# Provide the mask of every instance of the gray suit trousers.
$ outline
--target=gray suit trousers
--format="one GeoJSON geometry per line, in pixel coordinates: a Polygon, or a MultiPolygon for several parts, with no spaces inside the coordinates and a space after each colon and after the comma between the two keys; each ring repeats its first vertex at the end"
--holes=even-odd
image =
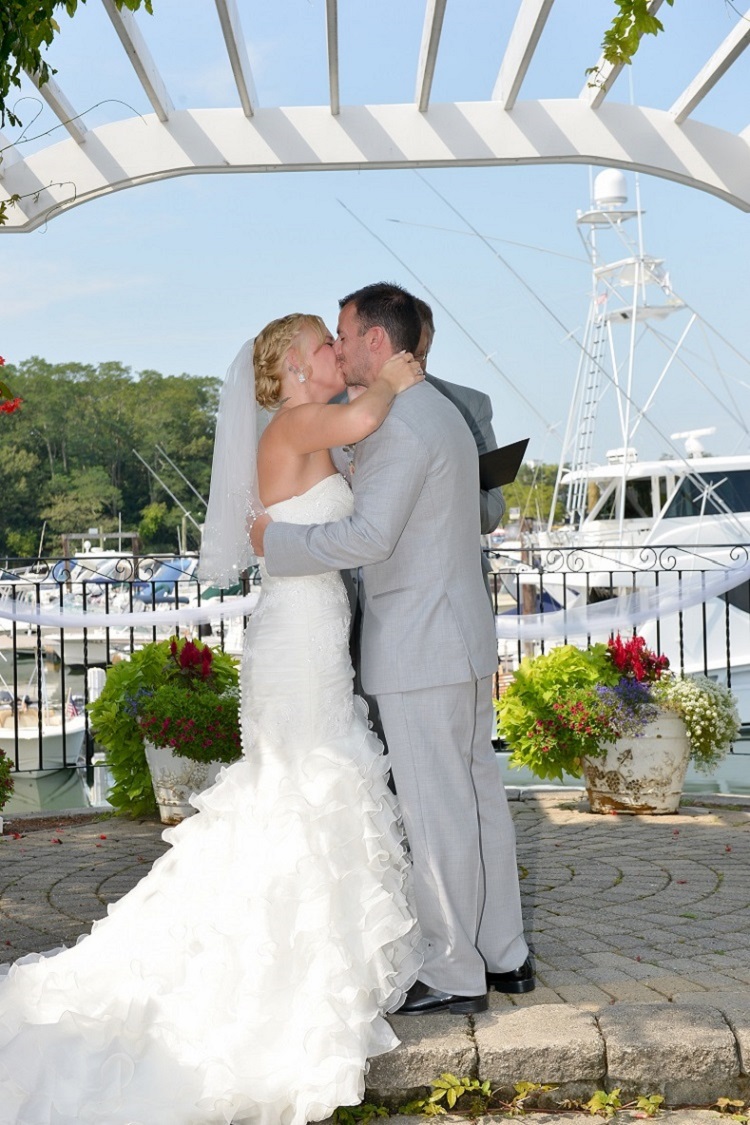
{"type": "Polygon", "coordinates": [[[417,912],[427,949],[420,979],[432,987],[459,995],[478,995],[486,991],[485,971],[511,971],[523,963],[528,951],[524,938],[515,855],[515,833],[491,740],[494,723],[490,677],[469,682],[377,696],[390,752],[390,761],[414,864],[413,875],[417,912]]]}

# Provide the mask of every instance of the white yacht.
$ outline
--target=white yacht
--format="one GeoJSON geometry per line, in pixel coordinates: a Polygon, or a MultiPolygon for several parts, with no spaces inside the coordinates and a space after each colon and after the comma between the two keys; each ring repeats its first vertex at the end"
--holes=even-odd
{"type": "MultiPolygon", "coordinates": [[[[594,178],[592,206],[578,215],[577,226],[593,269],[590,302],[566,429],[552,509],[564,498],[567,517],[561,525],[550,519],[546,531],[535,536],[534,546],[546,594],[569,608],[639,590],[676,590],[688,573],[742,570],[750,561],[750,417],[748,363],[726,340],[711,336],[712,330],[673,289],[664,261],[644,251],[643,216],[636,182],[636,206],[629,208],[624,174],[608,169],[594,178]],[[667,417],[695,415],[695,429],[666,433],[653,418],[662,401],[668,405],[667,417]],[[657,459],[641,459],[638,449],[646,437],[666,451],[657,459]],[[721,442],[725,452],[708,454],[702,444],[721,442]],[[615,243],[615,252],[608,260],[603,253],[615,243]],[[602,450],[602,434],[612,448],[602,450]]],[[[730,684],[738,697],[743,722],[750,723],[750,584],[745,580],[718,598],[642,626],[639,630],[685,672],[702,672],[730,684]]],[[[535,581],[533,574],[520,575],[521,585],[535,581]]]]}

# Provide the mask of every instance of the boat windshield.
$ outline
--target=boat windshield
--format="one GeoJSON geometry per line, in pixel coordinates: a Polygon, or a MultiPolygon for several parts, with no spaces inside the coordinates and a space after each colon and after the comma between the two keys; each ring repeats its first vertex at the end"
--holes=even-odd
{"type": "MultiPolygon", "coordinates": [[[[653,517],[652,484],[651,478],[629,480],[626,485],[624,513],[624,519],[649,519],[653,517]]],[[[599,510],[594,513],[593,518],[598,521],[614,520],[618,518],[618,497],[621,481],[616,481],[608,485],[605,491],[596,496],[597,504],[602,495],[603,501],[599,510]]]]}
{"type": "Polygon", "coordinates": [[[680,483],[665,513],[665,518],[694,517],[706,514],[711,515],[728,510],[735,513],[750,513],[750,470],[722,471],[708,471],[700,473],[700,480],[685,477],[680,483]]]}

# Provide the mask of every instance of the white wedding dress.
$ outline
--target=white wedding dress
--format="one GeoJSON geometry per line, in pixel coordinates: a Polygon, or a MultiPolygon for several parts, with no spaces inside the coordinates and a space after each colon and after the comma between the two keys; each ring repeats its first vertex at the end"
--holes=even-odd
{"type": "MultiPolygon", "coordinates": [[[[212,1125],[216,1123],[298,1125],[328,1116],[339,1104],[354,1104],[362,1098],[367,1057],[391,1050],[398,1042],[382,1013],[397,1007],[420,966],[419,935],[408,893],[408,860],[379,742],[368,728],[364,704],[352,696],[348,648],[349,606],[339,574],[334,572],[312,577],[277,579],[264,575],[262,597],[247,630],[241,678],[244,758],[223,771],[214,787],[193,800],[199,812],[163,835],[172,846],[146,877],[71,949],[21,958],[0,983],[0,1125],[212,1125]]],[[[351,492],[337,474],[268,510],[279,520],[308,523],[335,520],[351,512],[351,492]]]]}

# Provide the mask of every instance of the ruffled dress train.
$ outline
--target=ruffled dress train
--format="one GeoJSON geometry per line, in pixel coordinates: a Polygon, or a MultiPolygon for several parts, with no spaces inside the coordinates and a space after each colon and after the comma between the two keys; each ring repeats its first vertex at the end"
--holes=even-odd
{"type": "MultiPolygon", "coordinates": [[[[368,728],[364,704],[352,695],[348,646],[348,603],[338,573],[295,579],[264,579],[263,595],[247,630],[241,680],[244,757],[222,771],[214,787],[193,800],[199,812],[163,834],[173,847],[154,864],[149,874],[71,949],[23,958],[5,971],[0,987],[0,1125],[303,1125],[362,1099],[367,1058],[391,1050],[398,1042],[383,1014],[397,1007],[421,966],[420,939],[409,894],[409,866],[380,743],[368,728]]],[[[270,510],[276,518],[305,523],[341,518],[352,501],[346,484],[337,475],[270,510]]]]}

